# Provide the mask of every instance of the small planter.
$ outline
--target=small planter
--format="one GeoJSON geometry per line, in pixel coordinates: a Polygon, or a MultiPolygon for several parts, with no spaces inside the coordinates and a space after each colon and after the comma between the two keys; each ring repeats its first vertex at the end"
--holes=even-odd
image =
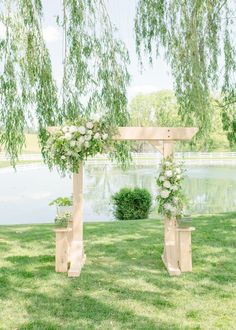
{"type": "Polygon", "coordinates": [[[62,217],[60,216],[64,216],[65,213],[71,213],[72,215],[73,206],[57,206],[57,216],[62,217]]]}
{"type": "Polygon", "coordinates": [[[56,272],[67,272],[68,270],[68,265],[69,259],[68,261],[69,251],[69,235],[72,230],[68,228],[65,228],[59,227],[55,229],[56,237],[56,253],[55,268],[56,272]]]}

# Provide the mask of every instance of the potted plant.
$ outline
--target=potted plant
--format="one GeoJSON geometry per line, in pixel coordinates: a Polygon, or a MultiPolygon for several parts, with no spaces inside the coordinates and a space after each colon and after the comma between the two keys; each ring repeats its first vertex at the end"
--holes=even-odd
{"type": "Polygon", "coordinates": [[[72,213],[72,206],[73,204],[72,197],[59,197],[48,204],[51,205],[49,206],[54,205],[57,207],[57,216],[62,216],[66,213],[72,213]]]}
{"type": "Polygon", "coordinates": [[[66,229],[68,226],[68,224],[71,218],[71,214],[72,213],[66,212],[62,215],[57,215],[54,221],[55,222],[55,226],[58,230],[59,228],[62,229],[66,229]]]}

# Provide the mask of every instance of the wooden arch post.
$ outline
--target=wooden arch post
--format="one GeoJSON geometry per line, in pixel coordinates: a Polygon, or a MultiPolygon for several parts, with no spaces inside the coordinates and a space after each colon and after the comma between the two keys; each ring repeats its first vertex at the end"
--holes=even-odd
{"type": "MultiPolygon", "coordinates": [[[[177,141],[191,140],[198,131],[198,128],[192,127],[118,127],[118,134],[113,139],[118,141],[125,140],[132,140],[147,141],[156,147],[155,148],[163,154],[163,157],[167,157],[173,154],[174,146],[174,142],[177,141]]],[[[68,276],[74,277],[78,277],[85,262],[85,258],[83,242],[83,165],[81,165],[79,173],[73,173],[73,194],[72,239],[69,249],[69,260],[70,264],[68,272],[68,276]]],[[[165,219],[164,228],[164,252],[162,256],[162,259],[168,271],[169,275],[173,276],[180,275],[181,272],[179,264],[179,247],[182,243],[178,241],[180,236],[178,234],[177,222],[175,218],[171,219],[165,219]]],[[[55,127],[51,127],[47,129],[51,134],[58,128],[55,127]]]]}

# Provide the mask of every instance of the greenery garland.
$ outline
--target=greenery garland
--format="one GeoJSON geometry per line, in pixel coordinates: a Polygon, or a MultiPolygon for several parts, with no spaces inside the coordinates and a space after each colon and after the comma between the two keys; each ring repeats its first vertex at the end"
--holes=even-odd
{"type": "Polygon", "coordinates": [[[141,60],[142,51],[149,54],[151,63],[154,55],[158,56],[163,48],[166,59],[170,64],[175,83],[175,91],[184,124],[201,127],[198,136],[206,142],[211,125],[210,93],[216,91],[220,86],[222,93],[222,100],[224,111],[223,119],[225,128],[231,132],[228,137],[231,142],[236,141],[236,111],[231,106],[236,100],[236,83],[235,79],[236,69],[235,43],[233,39],[233,24],[235,20],[236,2],[229,0],[185,0],[181,1],[171,0],[139,0],[137,8],[135,23],[136,40],[137,52],[141,60]],[[220,54],[223,54],[224,65],[223,76],[220,61],[220,54]]]}
{"type": "Polygon", "coordinates": [[[159,189],[159,193],[157,197],[158,207],[158,212],[163,215],[170,219],[175,218],[180,219],[183,214],[183,208],[185,204],[185,196],[182,190],[183,170],[181,166],[177,165],[172,157],[166,157],[162,162],[159,176],[157,180],[157,184],[159,189]]]}

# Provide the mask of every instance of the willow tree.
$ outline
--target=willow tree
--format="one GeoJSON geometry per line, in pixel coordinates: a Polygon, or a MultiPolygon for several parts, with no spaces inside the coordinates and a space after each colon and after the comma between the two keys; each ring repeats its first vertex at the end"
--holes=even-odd
{"type": "Polygon", "coordinates": [[[235,2],[230,0],[185,0],[181,1],[169,0],[138,0],[135,24],[137,51],[141,61],[143,51],[149,54],[150,63],[154,56],[158,56],[163,48],[165,57],[170,65],[174,80],[176,96],[179,104],[181,117],[186,125],[195,125],[200,127],[199,137],[206,141],[211,126],[210,93],[222,90],[222,97],[224,126],[229,132],[228,137],[231,143],[236,142],[236,117],[235,108],[231,105],[236,101],[235,84],[236,63],[235,48],[233,40],[233,24],[235,17],[235,2]],[[225,62],[222,69],[222,61],[225,62]]]}
{"type": "MultiPolygon", "coordinates": [[[[68,119],[74,119],[79,115],[88,117],[95,114],[99,114],[105,117],[107,121],[113,125],[124,126],[128,123],[129,118],[127,107],[126,89],[129,81],[129,75],[127,69],[129,58],[127,50],[122,42],[114,38],[115,30],[110,20],[104,0],[91,1],[85,0],[64,0],[64,9],[63,26],[65,34],[65,55],[64,70],[63,93],[63,105],[64,117],[68,119]]],[[[114,155],[121,163],[129,159],[128,145],[124,142],[116,143],[114,155]]]]}
{"type": "Polygon", "coordinates": [[[1,64],[0,87],[0,143],[9,155],[13,164],[17,161],[18,156],[21,151],[25,141],[25,129],[29,122],[33,122],[37,121],[39,132],[39,136],[41,144],[45,143],[47,137],[45,127],[57,123],[60,112],[57,106],[57,93],[55,84],[52,77],[51,62],[48,51],[43,40],[41,23],[42,13],[42,6],[40,0],[4,0],[1,4],[0,20],[5,30],[5,34],[0,43],[0,58],[1,64]]]}
{"type": "MultiPolygon", "coordinates": [[[[0,9],[0,20],[6,29],[6,34],[0,44],[1,67],[0,86],[1,103],[0,112],[0,143],[9,154],[14,165],[24,143],[24,130],[29,122],[35,122],[39,129],[40,142],[43,148],[47,140],[46,126],[56,125],[64,120],[73,120],[78,116],[89,116],[98,112],[114,125],[125,125],[128,120],[128,113],[126,109],[126,88],[129,78],[127,70],[128,54],[123,44],[114,38],[114,29],[112,25],[103,0],[94,1],[84,0],[64,0],[58,23],[64,28],[65,42],[64,75],[62,93],[58,93],[52,76],[51,61],[43,39],[41,21],[43,14],[41,0],[3,0],[0,9]]],[[[121,161],[128,158],[128,152],[124,145],[118,145],[116,154],[121,161]]],[[[46,160],[48,155],[44,155],[46,160]]]]}

